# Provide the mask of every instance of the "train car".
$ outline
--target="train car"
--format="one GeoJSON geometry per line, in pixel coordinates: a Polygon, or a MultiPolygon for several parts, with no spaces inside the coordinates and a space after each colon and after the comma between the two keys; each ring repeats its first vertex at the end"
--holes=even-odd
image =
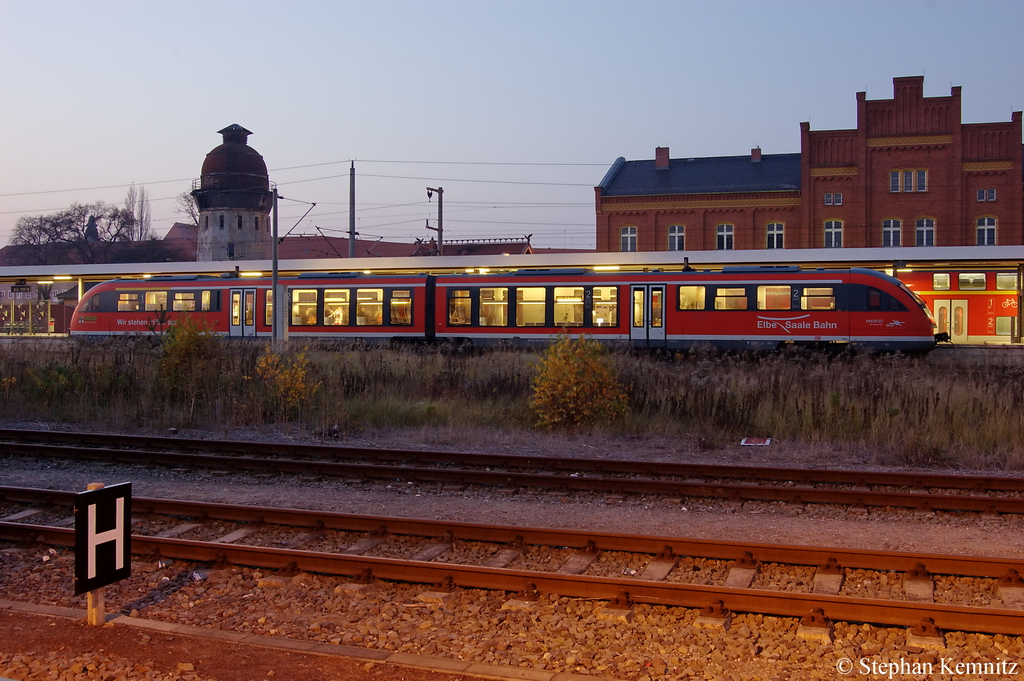
{"type": "Polygon", "coordinates": [[[438,276],[435,288],[435,338],[458,344],[544,346],[564,331],[583,334],[606,343],[673,350],[708,345],[726,349],[770,350],[785,344],[825,345],[840,344],[875,350],[915,351],[932,349],[935,343],[935,325],[925,303],[897,280],[874,270],[803,270],[795,266],[777,267],[727,267],[720,271],[600,273],[581,270],[523,270],[510,274],[438,276]]]}
{"type": "Polygon", "coordinates": [[[1019,284],[1017,272],[978,269],[967,271],[935,270],[916,270],[898,273],[900,280],[926,302],[936,321],[938,333],[948,333],[951,342],[959,344],[1009,344],[1018,335],[1019,284]]]}
{"type": "MultiPolygon", "coordinates": [[[[193,316],[215,334],[239,338],[272,336],[273,294],[270,278],[224,278],[205,276],[160,276],[139,280],[112,280],[92,287],[79,302],[71,326],[71,335],[103,336],[164,332],[183,315],[193,316]]],[[[353,273],[309,273],[278,280],[287,289],[289,300],[288,326],[290,335],[301,337],[386,342],[397,339],[421,340],[429,335],[424,323],[428,317],[427,276],[377,277],[353,273]]]]}
{"type": "MultiPolygon", "coordinates": [[[[708,345],[726,349],[770,350],[784,344],[845,345],[876,350],[928,350],[935,345],[935,326],[925,303],[898,280],[873,270],[803,270],[796,267],[726,267],[723,271],[641,272],[599,272],[588,270],[528,270],[491,274],[380,276],[345,273],[310,273],[279,280],[288,296],[290,337],[370,342],[439,342],[457,346],[545,346],[562,333],[583,334],[609,345],[676,350],[708,345]]],[[[194,315],[215,333],[231,337],[270,337],[274,301],[269,280],[191,276],[109,281],[91,288],[80,302],[72,322],[72,334],[104,336],[164,331],[183,314],[194,315]]]]}

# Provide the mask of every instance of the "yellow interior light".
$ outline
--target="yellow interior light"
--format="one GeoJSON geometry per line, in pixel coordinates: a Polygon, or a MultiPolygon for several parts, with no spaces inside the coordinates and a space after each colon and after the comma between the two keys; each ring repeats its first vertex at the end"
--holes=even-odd
{"type": "Polygon", "coordinates": [[[610,271],[621,270],[620,266],[609,265],[611,266],[595,266],[593,271],[610,271]]]}
{"type": "Polygon", "coordinates": [[[43,285],[52,285],[54,282],[51,280],[41,280],[36,282],[38,283],[36,284],[43,285]]]}
{"type": "Polygon", "coordinates": [[[56,280],[72,280],[73,277],[72,277],[68,275],[61,275],[57,276],[54,276],[53,279],[56,280]]]}
{"type": "Polygon", "coordinates": [[[259,271],[251,271],[249,272],[241,272],[240,275],[242,277],[262,277],[263,273],[259,271]]]}

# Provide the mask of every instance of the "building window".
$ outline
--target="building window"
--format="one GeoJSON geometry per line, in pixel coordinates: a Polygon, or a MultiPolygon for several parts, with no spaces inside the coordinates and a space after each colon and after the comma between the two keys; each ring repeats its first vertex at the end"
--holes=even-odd
{"type": "Polygon", "coordinates": [[[222,213],[219,217],[219,229],[223,230],[224,228],[224,216],[222,213]]]}
{"type": "Polygon", "coordinates": [[[766,224],[766,245],[767,249],[780,249],[784,248],[784,224],[779,222],[774,222],[766,224]]]}
{"type": "Polygon", "coordinates": [[[209,216],[205,216],[204,219],[204,230],[208,230],[209,228],[209,216]]]}
{"type": "Polygon", "coordinates": [[[935,230],[935,220],[930,218],[921,218],[916,221],[915,238],[915,246],[934,246],[935,230]]]}
{"type": "Polygon", "coordinates": [[[685,228],[681,225],[672,225],[668,227],[668,251],[681,251],[685,249],[685,228]]]}
{"type": "Polygon", "coordinates": [[[620,252],[635,252],[637,249],[637,227],[633,226],[627,226],[620,229],[620,252]]]}
{"type": "Polygon", "coordinates": [[[824,248],[838,248],[842,247],[842,237],[843,225],[842,221],[836,220],[832,220],[824,222],[824,248]]]}
{"type": "Polygon", "coordinates": [[[719,224],[716,229],[717,235],[717,250],[733,250],[734,246],[734,225],[730,224],[719,224]]]}
{"type": "Polygon", "coordinates": [[[894,170],[890,172],[889,179],[889,191],[892,193],[926,192],[928,189],[928,171],[923,169],[915,169],[911,170],[894,170]]]}
{"type": "Polygon", "coordinates": [[[983,217],[977,219],[977,245],[996,245],[996,219],[993,217],[983,217]]]}
{"type": "Polygon", "coordinates": [[[897,219],[889,219],[883,221],[882,244],[883,247],[897,247],[901,245],[901,221],[897,219]]]}
{"type": "Polygon", "coordinates": [[[240,214],[237,217],[237,229],[240,230],[243,228],[243,218],[240,214]]]}
{"type": "Polygon", "coordinates": [[[977,201],[981,202],[990,201],[996,201],[996,188],[989,188],[987,189],[977,189],[977,201]]]}
{"type": "Polygon", "coordinates": [[[258,232],[259,230],[259,217],[255,215],[254,220],[254,230],[258,232]]]}
{"type": "Polygon", "coordinates": [[[834,205],[843,205],[843,197],[842,193],[824,193],[824,204],[829,206],[834,205]]]}

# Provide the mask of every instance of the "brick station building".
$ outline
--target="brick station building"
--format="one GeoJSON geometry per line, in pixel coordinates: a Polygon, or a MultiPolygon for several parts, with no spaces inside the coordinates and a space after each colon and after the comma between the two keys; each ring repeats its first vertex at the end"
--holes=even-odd
{"type": "Polygon", "coordinates": [[[961,87],[953,87],[948,97],[923,97],[923,76],[894,78],[894,98],[868,101],[864,92],[857,93],[857,129],[813,131],[808,123],[801,123],[801,153],[765,154],[754,148],[749,156],[670,158],[668,148],[657,147],[654,160],[627,161],[619,157],[596,189],[597,251],[693,251],[710,250],[1017,245],[1024,244],[1024,186],[1021,112],[1013,112],[1009,122],[965,124],[961,121],[961,87]]]}

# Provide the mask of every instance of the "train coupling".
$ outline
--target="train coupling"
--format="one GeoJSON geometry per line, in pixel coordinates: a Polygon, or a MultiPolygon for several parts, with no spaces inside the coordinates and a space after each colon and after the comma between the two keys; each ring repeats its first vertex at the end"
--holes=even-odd
{"type": "Polygon", "coordinates": [[[942,332],[934,334],[935,341],[938,343],[949,342],[951,340],[949,332],[942,332]]]}

